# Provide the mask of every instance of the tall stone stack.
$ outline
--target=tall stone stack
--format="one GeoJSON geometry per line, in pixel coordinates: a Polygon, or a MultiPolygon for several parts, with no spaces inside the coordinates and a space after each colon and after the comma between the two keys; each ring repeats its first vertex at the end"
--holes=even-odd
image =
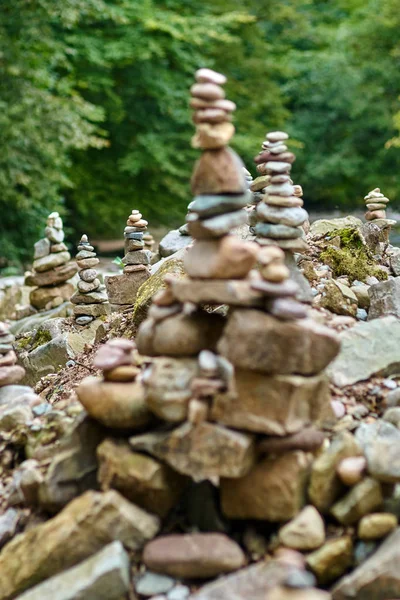
{"type": "Polygon", "coordinates": [[[380,188],[376,188],[369,192],[364,198],[367,209],[365,216],[367,221],[380,220],[386,220],[386,210],[389,199],[387,198],[381,193],[380,188]]]}
{"type": "MultiPolygon", "coordinates": [[[[188,277],[182,279],[166,278],[167,287],[154,297],[148,318],[140,327],[137,338],[138,349],[141,354],[154,357],[143,376],[146,406],[156,416],[170,424],[168,430],[156,430],[132,437],[129,444],[137,452],[144,452],[165,463],[175,471],[196,481],[208,479],[218,486],[224,514],[229,518],[285,521],[296,515],[306,503],[306,488],[312,460],[309,452],[320,446],[324,437],[317,425],[333,418],[329,402],[329,385],[324,369],[339,351],[339,341],[333,332],[308,318],[306,308],[294,299],[298,286],[288,279],[289,271],[284,262],[284,251],[274,246],[261,249],[257,244],[243,241],[229,234],[229,228],[237,225],[237,214],[245,201],[243,189],[237,185],[243,171],[239,159],[228,151],[224,152],[227,168],[214,171],[218,158],[212,159],[206,150],[196,167],[193,179],[195,196],[188,219],[194,245],[187,251],[184,262],[188,277]],[[227,316],[214,308],[223,304],[229,307],[227,316]],[[252,271],[259,253],[260,269],[252,271]]],[[[221,76],[211,75],[214,82],[221,76]]]]}
{"type": "Polygon", "coordinates": [[[73,283],[68,282],[76,273],[78,269],[75,263],[70,261],[71,257],[64,242],[63,222],[58,212],[52,212],[47,219],[44,238],[34,244],[34,254],[33,271],[26,274],[25,285],[32,286],[37,286],[30,294],[30,305],[39,310],[55,308],[70,298],[74,291],[73,283]]]}
{"type": "Polygon", "coordinates": [[[139,287],[150,277],[150,266],[152,258],[152,252],[149,248],[153,241],[146,232],[148,223],[143,217],[139,210],[134,209],[128,217],[127,224],[124,231],[125,245],[125,255],[122,260],[124,267],[122,275],[111,276],[107,277],[105,282],[111,307],[117,310],[127,308],[134,304],[139,287]]]}
{"type": "Polygon", "coordinates": [[[253,191],[262,192],[262,197],[257,206],[257,214],[259,222],[255,225],[255,231],[258,243],[262,245],[277,245],[285,251],[294,252],[301,252],[307,249],[304,231],[302,226],[308,219],[308,214],[303,208],[302,191],[301,186],[294,186],[290,176],[292,164],[295,160],[295,155],[288,151],[287,142],[289,136],[284,132],[269,132],[262,147],[262,151],[254,158],[258,170],[262,175],[253,182],[253,191]]]}
{"type": "Polygon", "coordinates": [[[77,285],[78,289],[70,299],[74,306],[75,323],[82,326],[89,324],[96,318],[102,316],[107,315],[110,311],[105,285],[101,284],[95,267],[99,264],[99,260],[96,255],[94,248],[89,242],[87,235],[83,234],[77,247],[78,251],[76,258],[77,264],[79,268],[79,276],[80,280],[77,285]]]}

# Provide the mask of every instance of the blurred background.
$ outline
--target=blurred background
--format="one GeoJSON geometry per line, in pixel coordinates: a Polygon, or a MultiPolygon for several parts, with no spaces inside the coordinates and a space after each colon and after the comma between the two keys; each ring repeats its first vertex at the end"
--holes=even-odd
{"type": "Polygon", "coordinates": [[[363,195],[378,185],[396,208],[400,208],[400,35],[399,0],[155,0],[2,0],[0,10],[0,270],[3,274],[30,263],[33,243],[43,234],[44,221],[49,211],[60,210],[70,242],[75,242],[84,231],[93,239],[105,242],[121,238],[130,209],[139,208],[150,223],[150,231],[182,224],[190,197],[189,178],[197,153],[189,147],[193,128],[188,107],[188,92],[195,69],[206,65],[228,75],[227,96],[238,104],[235,120],[237,131],[233,145],[255,176],[253,161],[267,130],[286,129],[292,137],[291,147],[298,156],[292,175],[303,186],[306,208],[314,212],[344,211],[349,213],[363,210],[363,195]]]}

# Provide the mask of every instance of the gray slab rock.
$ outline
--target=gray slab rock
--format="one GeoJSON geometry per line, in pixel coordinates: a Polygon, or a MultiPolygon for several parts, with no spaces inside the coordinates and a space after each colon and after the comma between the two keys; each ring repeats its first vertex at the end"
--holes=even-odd
{"type": "Polygon", "coordinates": [[[399,318],[400,316],[400,278],[383,281],[371,286],[368,291],[370,298],[370,307],[368,317],[369,321],[384,316],[393,315],[399,318]]]}
{"type": "Polygon", "coordinates": [[[400,371],[400,320],[393,316],[388,316],[377,320],[359,323],[350,329],[340,333],[341,349],[337,357],[328,367],[328,373],[333,384],[339,387],[343,387],[367,379],[375,374],[389,375],[400,371]]]}
{"type": "Polygon", "coordinates": [[[400,430],[391,423],[384,421],[378,421],[374,423],[362,423],[358,429],[355,436],[357,441],[363,450],[367,460],[368,470],[372,477],[380,481],[387,483],[396,483],[400,482],[400,430]]]}
{"type": "Polygon", "coordinates": [[[164,258],[169,256],[182,249],[189,245],[194,239],[189,235],[182,235],[179,230],[172,230],[160,241],[159,246],[159,251],[160,257],[164,258]]]}
{"type": "Polygon", "coordinates": [[[129,592],[129,557],[120,541],[115,541],[93,556],[78,565],[51,578],[18,597],[16,600],[120,600],[129,592]]]}
{"type": "Polygon", "coordinates": [[[322,219],[318,220],[311,224],[309,235],[313,238],[323,237],[329,233],[331,233],[333,236],[335,232],[344,228],[353,227],[357,227],[361,228],[362,224],[361,220],[353,216],[348,216],[344,217],[331,219],[322,219]]]}
{"type": "Polygon", "coordinates": [[[156,535],[160,526],[159,519],[125,500],[121,495],[114,491],[103,493],[89,491],[73,501],[55,517],[15,537],[5,546],[0,554],[0,600],[10,600],[43,581],[83,561],[113,541],[120,541],[128,550],[137,550],[156,535]]]}
{"type": "Polygon", "coordinates": [[[397,528],[383,543],[375,553],[351,573],[340,580],[333,590],[333,600],[382,600],[400,598],[400,572],[399,568],[400,558],[400,528],[397,528]]]}

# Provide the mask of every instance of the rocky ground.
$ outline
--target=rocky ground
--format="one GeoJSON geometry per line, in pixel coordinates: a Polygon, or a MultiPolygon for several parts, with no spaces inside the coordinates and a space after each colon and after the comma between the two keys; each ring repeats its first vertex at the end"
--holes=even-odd
{"type": "MultiPolygon", "coordinates": [[[[291,600],[392,599],[400,597],[399,555],[400,477],[400,320],[399,250],[375,238],[355,219],[314,222],[309,234],[310,252],[295,257],[299,268],[302,300],[308,302],[313,319],[339,334],[343,349],[328,369],[332,411],[317,423],[304,414],[278,414],[285,426],[297,419],[302,423],[283,435],[257,435],[258,451],[267,455],[249,480],[244,477],[242,487],[223,485],[221,499],[219,477],[186,477],[176,455],[178,440],[164,441],[161,450],[142,455],[131,431],[110,429],[108,420],[116,414],[100,414],[103,424],[89,418],[76,394],[80,383],[90,375],[101,375],[103,366],[94,359],[106,342],[121,337],[133,340],[147,313],[153,293],[162,287],[162,276],[169,272],[182,276],[183,249],[163,260],[140,291],[135,306],[104,321],[98,339],[91,337],[64,365],[33,382],[36,399],[30,401],[28,412],[12,410],[4,392],[0,399],[0,599],[31,600],[40,598],[75,599],[152,598],[156,600],[201,600],[256,599],[291,600]]],[[[239,453],[218,455],[219,439],[211,429],[196,441],[198,472],[215,452],[219,462],[239,466],[239,453]],[[212,447],[202,446],[208,435],[212,447]]],[[[53,333],[47,339],[20,334],[15,345],[21,356],[51,344],[53,333]]],[[[133,373],[140,373],[153,359],[137,356],[133,373]]],[[[73,331],[72,317],[63,320],[62,336],[73,331]]],[[[188,436],[184,452],[194,443],[188,436]]],[[[278,419],[275,407],[268,418],[278,419]]]]}

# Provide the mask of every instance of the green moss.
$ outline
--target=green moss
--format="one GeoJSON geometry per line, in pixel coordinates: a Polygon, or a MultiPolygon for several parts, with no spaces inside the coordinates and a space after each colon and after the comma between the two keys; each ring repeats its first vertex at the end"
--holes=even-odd
{"type": "Polygon", "coordinates": [[[185,277],[185,271],[182,260],[177,258],[166,259],[157,271],[157,272],[144,282],[139,289],[136,299],[133,312],[133,321],[137,327],[147,316],[147,313],[154,295],[158,291],[165,288],[164,278],[167,274],[171,274],[179,278],[185,277]]]}
{"type": "Polygon", "coordinates": [[[330,245],[326,250],[321,253],[320,260],[331,267],[335,278],[343,275],[347,276],[351,284],[354,280],[365,281],[368,276],[374,276],[380,280],[387,280],[387,274],[369,255],[365,247],[357,248],[348,247],[346,248],[338,248],[330,245]]]}
{"type": "Polygon", "coordinates": [[[335,232],[335,237],[339,237],[341,242],[341,246],[350,249],[358,250],[363,249],[364,243],[359,230],[357,227],[349,227],[341,229],[335,232]]]}
{"type": "Polygon", "coordinates": [[[50,332],[46,330],[39,329],[32,335],[27,335],[18,339],[16,342],[16,347],[17,351],[27,350],[31,351],[47,343],[52,340],[50,332]]]}

